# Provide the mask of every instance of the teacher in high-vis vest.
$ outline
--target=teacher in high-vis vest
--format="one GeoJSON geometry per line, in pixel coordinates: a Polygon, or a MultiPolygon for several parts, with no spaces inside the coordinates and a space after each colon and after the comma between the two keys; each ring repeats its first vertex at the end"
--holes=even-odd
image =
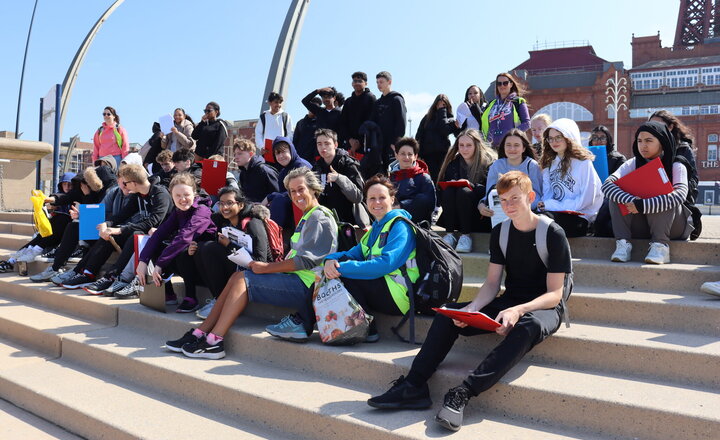
{"type": "MultiPolygon", "coordinates": [[[[375,220],[358,245],[345,252],[332,253],[325,259],[324,270],[326,277],[330,279],[339,278],[347,289],[364,309],[392,315],[404,315],[410,307],[407,284],[408,280],[414,284],[419,277],[419,271],[415,260],[416,248],[415,233],[408,224],[398,219],[402,217],[410,219],[411,215],[407,211],[397,208],[395,196],[397,190],[387,177],[378,175],[369,179],[364,186],[364,195],[369,209],[375,220]]],[[[366,342],[376,342],[380,339],[373,319],[366,342]]]]}
{"type": "Polygon", "coordinates": [[[127,132],[120,124],[120,118],[116,111],[113,107],[108,106],[104,108],[102,115],[104,120],[102,125],[95,133],[93,139],[94,147],[92,157],[93,162],[104,156],[114,156],[118,168],[121,161],[129,152],[129,142],[127,132]]]}
{"type": "Polygon", "coordinates": [[[481,118],[481,130],[486,139],[496,149],[506,133],[514,127],[526,132],[530,127],[530,120],[527,102],[522,96],[523,90],[514,77],[508,73],[501,73],[496,76],[495,88],[496,96],[487,106],[481,118]]]}
{"type": "Polygon", "coordinates": [[[316,175],[307,167],[300,167],[289,172],[283,181],[293,203],[303,214],[291,238],[290,250],[285,260],[277,262],[250,261],[247,265],[248,270],[234,273],[218,298],[214,307],[203,323],[197,328],[189,331],[179,339],[165,342],[167,349],[195,358],[219,359],[225,356],[223,338],[250,301],[295,309],[296,313],[285,317],[277,324],[269,326],[265,329],[274,336],[298,342],[306,342],[313,329],[315,317],[311,299],[316,273],[313,269],[318,268],[325,257],[337,249],[337,225],[331,211],[318,204],[318,196],[322,191],[322,187],[316,175]]]}

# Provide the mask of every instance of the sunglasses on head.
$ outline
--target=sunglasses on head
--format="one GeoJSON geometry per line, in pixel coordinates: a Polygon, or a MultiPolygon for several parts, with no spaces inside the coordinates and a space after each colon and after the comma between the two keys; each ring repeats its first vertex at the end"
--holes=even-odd
{"type": "Polygon", "coordinates": [[[506,86],[510,84],[510,81],[497,81],[497,85],[500,86],[506,86]]]}

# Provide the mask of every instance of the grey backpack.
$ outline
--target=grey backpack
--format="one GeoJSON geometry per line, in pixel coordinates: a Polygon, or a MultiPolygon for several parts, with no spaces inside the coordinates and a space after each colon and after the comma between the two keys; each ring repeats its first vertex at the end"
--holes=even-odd
{"type": "MultiPolygon", "coordinates": [[[[535,237],[536,249],[539,256],[544,265],[548,267],[549,254],[547,244],[547,234],[549,227],[553,220],[548,217],[540,215],[538,223],[535,232],[535,237]]],[[[569,310],[566,302],[571,294],[573,287],[573,272],[565,274],[563,286],[563,293],[561,301],[563,310],[562,315],[562,319],[568,328],[570,325],[569,310]]],[[[503,256],[507,256],[507,250],[511,220],[507,219],[502,222],[500,230],[499,243],[503,256]]]]}

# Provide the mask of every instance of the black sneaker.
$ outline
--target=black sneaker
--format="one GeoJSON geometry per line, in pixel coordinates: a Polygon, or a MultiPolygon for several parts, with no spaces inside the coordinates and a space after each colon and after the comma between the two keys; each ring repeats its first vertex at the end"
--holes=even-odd
{"type": "MultiPolygon", "coordinates": [[[[197,300],[189,297],[185,297],[175,311],[178,313],[189,313],[193,312],[198,309],[199,305],[197,300]]],[[[167,300],[166,303],[167,305],[167,300]]]]}
{"type": "Polygon", "coordinates": [[[400,376],[397,380],[394,381],[392,387],[384,394],[370,398],[367,402],[371,407],[382,409],[425,409],[432,406],[432,402],[429,395],[429,389],[426,383],[419,388],[409,383],[404,376],[400,376]]]}
{"type": "Polygon", "coordinates": [[[95,278],[92,276],[83,273],[81,274],[77,274],[68,280],[62,283],[61,286],[62,288],[73,290],[85,287],[95,282],[95,278]]]}
{"type": "Polygon", "coordinates": [[[193,335],[194,328],[186,332],[180,339],[174,340],[166,341],[165,346],[168,350],[178,353],[182,352],[182,347],[186,344],[191,344],[196,342],[200,339],[193,335]]]}
{"type": "Polygon", "coordinates": [[[91,295],[102,295],[104,290],[111,286],[114,281],[112,277],[106,277],[104,276],[97,280],[91,284],[82,288],[91,295]]]}
{"type": "Polygon", "coordinates": [[[453,431],[458,431],[462,426],[464,409],[468,402],[470,396],[469,389],[463,385],[451,389],[445,394],[443,406],[436,416],[435,421],[442,426],[453,431]]]}
{"type": "Polygon", "coordinates": [[[70,263],[77,263],[81,261],[88,249],[88,248],[82,246],[78,246],[73,252],[68,259],[69,264],[70,263]]]}
{"type": "Polygon", "coordinates": [[[193,342],[187,343],[182,346],[181,351],[185,356],[193,358],[220,359],[225,357],[224,345],[224,341],[220,341],[215,345],[211,345],[207,343],[206,337],[202,337],[193,342]]]}
{"type": "Polygon", "coordinates": [[[57,250],[57,248],[53,248],[53,249],[40,255],[40,256],[36,258],[36,261],[49,263],[53,263],[54,262],[55,254],[57,250]]]}

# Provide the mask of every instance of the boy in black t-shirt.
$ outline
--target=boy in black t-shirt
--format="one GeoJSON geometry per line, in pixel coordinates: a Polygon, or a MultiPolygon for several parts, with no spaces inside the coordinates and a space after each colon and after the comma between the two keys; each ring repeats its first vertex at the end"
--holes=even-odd
{"type": "MultiPolygon", "coordinates": [[[[503,210],[512,222],[509,229],[506,256],[500,246],[500,224],[492,230],[490,241],[490,261],[486,279],[473,302],[456,305],[465,311],[481,311],[502,324],[495,332],[506,337],[458,387],[450,389],[445,397],[443,406],[436,417],[436,421],[446,428],[457,431],[462,425],[463,411],[469,399],[492,387],[506,373],[534,346],[556,331],[561,323],[563,286],[566,274],[572,271],[570,249],[563,230],[555,222],[549,225],[547,236],[548,263],[546,267],[535,248],[535,233],[540,218],[530,210],[535,197],[529,177],[520,171],[510,171],[499,179],[496,186],[503,210]],[[504,294],[498,298],[504,268],[506,273],[504,294]]],[[[427,382],[447,355],[459,335],[472,336],[488,332],[437,314],[424,343],[413,363],[407,377],[401,376],[386,393],[367,400],[370,406],[383,409],[423,409],[432,406],[427,382]]]]}

